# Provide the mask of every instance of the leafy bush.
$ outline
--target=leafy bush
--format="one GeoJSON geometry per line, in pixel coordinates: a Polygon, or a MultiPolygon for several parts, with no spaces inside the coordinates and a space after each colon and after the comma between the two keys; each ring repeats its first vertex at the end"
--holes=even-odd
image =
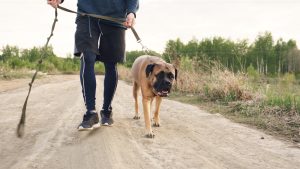
{"type": "Polygon", "coordinates": [[[104,64],[101,62],[97,62],[95,65],[95,73],[100,75],[105,73],[105,71],[104,64]]]}
{"type": "Polygon", "coordinates": [[[259,75],[258,70],[257,72],[251,63],[250,65],[247,69],[247,73],[249,77],[253,78],[255,80],[259,78],[259,75]]]}
{"type": "Polygon", "coordinates": [[[80,63],[79,59],[69,57],[67,58],[61,58],[56,56],[53,52],[53,51],[52,47],[47,48],[47,49],[36,47],[29,49],[20,50],[18,47],[14,46],[9,46],[7,45],[1,50],[0,61],[1,64],[9,69],[17,70],[22,69],[26,69],[30,70],[34,69],[38,69],[41,71],[51,73],[61,72],[64,73],[71,73],[78,72],[80,68],[80,63]],[[37,64],[41,57],[45,58],[44,59],[42,64],[38,67],[37,68],[37,64]]]}
{"type": "Polygon", "coordinates": [[[132,67],[132,65],[136,58],[143,55],[148,55],[159,56],[161,55],[154,51],[148,51],[150,52],[146,54],[144,51],[129,51],[131,52],[126,52],[126,59],[125,63],[122,64],[127,67],[132,67]]]}
{"type": "Polygon", "coordinates": [[[296,78],[295,74],[289,73],[285,73],[281,79],[280,79],[282,83],[287,84],[295,84],[296,82],[296,78]]]}

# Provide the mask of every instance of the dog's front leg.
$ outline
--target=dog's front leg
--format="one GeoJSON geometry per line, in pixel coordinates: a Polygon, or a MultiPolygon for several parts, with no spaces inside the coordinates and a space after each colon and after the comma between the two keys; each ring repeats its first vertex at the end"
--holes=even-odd
{"type": "Polygon", "coordinates": [[[160,109],[160,105],[162,101],[162,98],[160,96],[156,96],[156,106],[153,119],[154,119],[154,121],[153,126],[156,127],[160,127],[160,119],[159,115],[160,109]]]}
{"type": "Polygon", "coordinates": [[[152,99],[148,97],[143,97],[143,105],[144,115],[146,130],[146,137],[150,138],[154,138],[154,134],[151,127],[150,111],[151,103],[151,101],[152,99]]]}

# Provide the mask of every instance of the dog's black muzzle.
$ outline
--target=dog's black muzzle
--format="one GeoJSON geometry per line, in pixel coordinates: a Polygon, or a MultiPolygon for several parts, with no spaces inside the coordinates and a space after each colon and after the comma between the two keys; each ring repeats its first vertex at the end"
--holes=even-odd
{"type": "Polygon", "coordinates": [[[158,82],[154,84],[153,90],[154,90],[153,92],[157,95],[161,97],[166,97],[168,96],[170,92],[172,87],[172,83],[169,81],[158,81],[158,82]]]}

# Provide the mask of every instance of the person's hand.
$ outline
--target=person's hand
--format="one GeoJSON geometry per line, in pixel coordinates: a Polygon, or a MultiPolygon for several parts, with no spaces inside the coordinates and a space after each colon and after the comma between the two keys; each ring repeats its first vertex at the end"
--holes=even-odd
{"type": "Polygon", "coordinates": [[[135,15],[133,13],[129,13],[127,16],[126,21],[124,24],[125,27],[129,28],[133,26],[134,26],[135,22],[135,15]]]}
{"type": "Polygon", "coordinates": [[[61,3],[61,0],[47,0],[47,3],[52,6],[52,7],[57,8],[60,3],[61,3]]]}

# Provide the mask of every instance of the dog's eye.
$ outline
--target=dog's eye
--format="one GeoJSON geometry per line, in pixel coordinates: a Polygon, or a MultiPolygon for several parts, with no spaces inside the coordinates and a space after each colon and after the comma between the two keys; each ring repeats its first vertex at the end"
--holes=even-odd
{"type": "Polygon", "coordinates": [[[169,75],[168,73],[168,78],[173,79],[174,79],[174,76],[171,72],[169,75]]]}
{"type": "Polygon", "coordinates": [[[160,72],[154,76],[158,77],[157,78],[161,79],[165,77],[164,72],[160,72]]]}

